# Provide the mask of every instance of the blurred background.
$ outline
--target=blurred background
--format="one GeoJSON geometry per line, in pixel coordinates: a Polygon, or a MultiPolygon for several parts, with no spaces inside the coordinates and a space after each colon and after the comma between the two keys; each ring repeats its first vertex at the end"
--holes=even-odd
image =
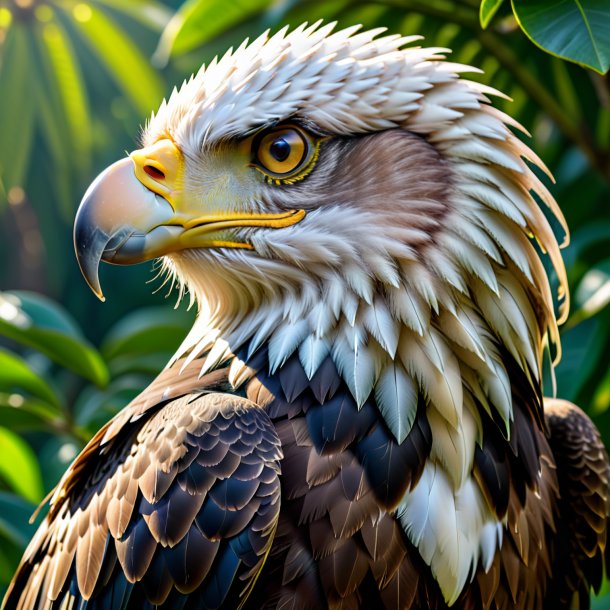
{"type": "MultiPolygon", "coordinates": [[[[481,68],[484,73],[471,76],[508,94],[513,101],[500,100],[498,105],[532,132],[531,145],[557,177],[551,189],[565,214],[572,233],[571,244],[564,252],[572,294],[572,311],[563,331],[563,358],[557,370],[558,395],[586,407],[610,446],[610,84],[603,65],[588,62],[593,69],[564,61],[536,47],[518,24],[536,39],[535,25],[522,2],[463,0],[307,0],[187,0],[86,0],[0,0],[0,598],[33,530],[26,519],[57,482],[62,472],[98,427],[141,390],[164,365],[195,316],[183,307],[173,310],[177,295],[155,278],[154,263],[116,270],[104,264],[100,274],[108,302],[99,303],[81,278],[72,249],[72,222],[83,191],[100,170],[137,146],[138,131],[163,97],[213,56],[269,28],[315,20],[337,20],[340,25],[386,26],[392,33],[425,35],[425,44],[452,48],[452,60],[481,68]]],[[[606,584],[593,607],[610,608],[606,584]]]]}

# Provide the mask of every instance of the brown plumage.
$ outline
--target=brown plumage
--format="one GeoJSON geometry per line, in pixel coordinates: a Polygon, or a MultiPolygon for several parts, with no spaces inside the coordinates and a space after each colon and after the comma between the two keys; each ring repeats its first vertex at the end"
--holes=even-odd
{"type": "Polygon", "coordinates": [[[564,575],[564,579],[559,579],[546,600],[546,608],[562,607],[587,607],[589,593],[586,582],[598,589],[602,582],[607,545],[607,522],[610,511],[608,491],[609,480],[608,457],[599,433],[591,421],[578,407],[565,401],[549,400],[544,406],[550,433],[549,442],[555,458],[560,491],[558,506],[561,519],[557,525],[558,534],[554,556],[553,572],[564,575]]]}
{"type": "MultiPolygon", "coordinates": [[[[267,415],[247,400],[213,392],[209,378],[200,384],[206,393],[187,393],[142,410],[137,401],[126,410],[137,423],[124,423],[116,435],[94,438],[57,489],[50,514],[26,553],[26,558],[12,586],[23,590],[15,608],[70,607],[71,593],[76,587],[84,599],[95,598],[94,607],[119,609],[124,602],[144,604],[146,599],[156,606],[175,607],[176,598],[195,593],[203,607],[217,607],[222,599],[236,607],[249,593],[262,566],[275,533],[280,506],[279,463],[282,456],[278,437],[267,415]],[[139,585],[131,592],[133,581],[139,585]]],[[[6,607],[14,607],[9,593],[6,607]]]]}
{"type": "Polygon", "coordinates": [[[506,126],[520,127],[489,104],[491,90],[458,77],[466,68],[446,63],[437,49],[402,48],[414,41],[314,26],[255,41],[202,71],[162,106],[145,131],[144,148],[107,169],[86,194],[75,224],[75,249],[86,279],[99,296],[98,261],[126,264],[157,257],[199,305],[197,322],[172,361],[156,380],[97,433],[61,480],[50,501],[50,512],[25,553],[3,605],[3,610],[107,609],[401,609],[519,610],[587,608],[590,588],[599,588],[604,570],[610,495],[608,457],[594,425],[575,405],[543,397],[542,366],[545,349],[558,359],[557,323],[566,318],[568,299],[558,240],[532,193],[536,193],[563,227],[560,209],[523,159],[542,164],[506,126]],[[560,284],[555,295],[541,261],[541,250],[555,269],[560,284]]]}

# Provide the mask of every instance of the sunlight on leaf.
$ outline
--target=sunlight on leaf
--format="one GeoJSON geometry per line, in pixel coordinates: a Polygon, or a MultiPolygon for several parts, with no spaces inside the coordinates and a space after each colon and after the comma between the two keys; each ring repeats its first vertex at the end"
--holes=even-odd
{"type": "Polygon", "coordinates": [[[47,432],[51,431],[62,430],[66,428],[64,414],[56,406],[51,403],[26,396],[19,393],[10,393],[0,392],[0,421],[14,432],[38,430],[47,432]]]}
{"type": "Polygon", "coordinates": [[[81,34],[84,41],[88,43],[108,72],[131,100],[142,116],[147,116],[158,104],[163,95],[163,87],[159,77],[150,64],[131,40],[109,17],[92,5],[86,5],[88,11],[75,12],[69,11],[68,15],[72,17],[74,25],[81,34]]]}
{"type": "Polygon", "coordinates": [[[162,3],[150,0],[130,0],[126,2],[125,0],[98,0],[98,3],[105,5],[125,14],[153,30],[161,32],[172,17],[172,11],[162,3]]]}
{"type": "Polygon", "coordinates": [[[583,277],[575,293],[574,303],[575,305],[573,315],[583,319],[590,317],[596,314],[610,303],[610,259],[607,259],[588,271],[583,277]]]}
{"type": "Polygon", "coordinates": [[[211,0],[203,3],[198,0],[187,0],[173,17],[164,31],[155,54],[155,59],[160,65],[164,65],[171,55],[185,53],[198,47],[229,28],[247,20],[272,4],[271,0],[235,0],[228,2],[221,0],[211,0]]]}
{"type": "Polygon", "coordinates": [[[101,387],[108,382],[108,372],[106,366],[98,352],[84,339],[76,324],[65,311],[47,298],[33,293],[20,292],[6,293],[0,294],[0,334],[38,350],[54,361],[89,379],[101,387]]]}
{"type": "Polygon", "coordinates": [[[484,29],[486,29],[496,13],[502,4],[503,4],[504,0],[482,0],[480,7],[479,16],[481,27],[484,29]]]}
{"type": "Polygon", "coordinates": [[[80,167],[84,169],[88,168],[91,143],[90,113],[85,85],[78,60],[67,33],[58,20],[41,25],[41,38],[43,49],[40,55],[42,68],[51,91],[57,91],[61,102],[55,112],[61,116],[61,121],[67,126],[73,148],[74,162],[80,167]]]}

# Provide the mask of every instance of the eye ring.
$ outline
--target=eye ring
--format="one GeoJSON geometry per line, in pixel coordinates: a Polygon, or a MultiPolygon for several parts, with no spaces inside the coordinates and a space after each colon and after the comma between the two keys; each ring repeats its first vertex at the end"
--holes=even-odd
{"type": "Polygon", "coordinates": [[[313,139],[307,132],[295,125],[288,124],[276,126],[260,133],[252,140],[252,166],[263,174],[267,182],[275,184],[282,184],[295,182],[305,177],[312,169],[318,154],[319,142],[313,139]]]}

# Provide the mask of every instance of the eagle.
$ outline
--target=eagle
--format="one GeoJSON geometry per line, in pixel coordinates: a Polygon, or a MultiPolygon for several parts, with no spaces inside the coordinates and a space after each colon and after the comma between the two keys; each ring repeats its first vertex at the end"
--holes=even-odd
{"type": "Polygon", "coordinates": [[[193,326],[169,364],[143,392],[100,429],[67,470],[49,499],[49,512],[27,548],[3,602],[3,610],[278,609],[583,609],[604,577],[609,509],[609,459],[596,427],[576,405],[542,395],[554,393],[544,371],[560,357],[558,326],[568,316],[568,290],[560,249],[568,235],[562,213],[541,179],[545,166],[516,133],[524,128],[490,103],[499,92],[463,76],[475,69],[446,60],[447,49],[419,47],[416,38],[317,23],[260,36],[204,66],[161,104],[143,129],[140,148],[106,169],[87,190],[75,219],[74,246],[84,277],[100,299],[99,261],[121,265],[156,259],[199,313],[193,326]]]}

